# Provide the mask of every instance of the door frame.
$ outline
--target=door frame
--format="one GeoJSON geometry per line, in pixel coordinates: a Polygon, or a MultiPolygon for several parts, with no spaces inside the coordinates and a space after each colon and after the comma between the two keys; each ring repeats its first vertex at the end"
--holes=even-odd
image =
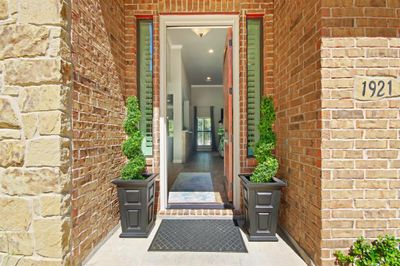
{"type": "Polygon", "coordinates": [[[166,210],[168,201],[168,176],[167,139],[168,135],[167,130],[167,59],[166,49],[167,45],[167,27],[176,26],[231,26],[233,34],[233,112],[233,201],[234,209],[240,209],[240,181],[238,176],[240,169],[240,119],[239,82],[239,15],[223,15],[219,14],[191,15],[181,14],[183,15],[160,15],[160,26],[159,30],[160,34],[160,118],[159,116],[160,130],[160,210],[166,210]]]}

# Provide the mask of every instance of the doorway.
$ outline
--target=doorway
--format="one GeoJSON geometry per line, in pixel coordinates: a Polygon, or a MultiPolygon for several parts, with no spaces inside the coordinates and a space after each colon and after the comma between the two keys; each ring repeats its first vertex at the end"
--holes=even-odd
{"type": "Polygon", "coordinates": [[[228,202],[232,202],[235,209],[239,208],[239,181],[236,177],[239,168],[239,126],[235,129],[234,125],[239,123],[238,119],[239,115],[238,105],[239,99],[238,89],[239,77],[238,64],[239,60],[238,39],[238,16],[232,15],[166,15],[160,17],[160,58],[161,64],[160,75],[160,210],[170,207],[187,208],[199,207],[224,208],[228,202]],[[201,50],[212,59],[220,58],[220,64],[215,62],[219,72],[212,68],[212,64],[205,68],[193,66],[188,71],[188,62],[196,62],[208,58],[198,56],[201,50]],[[200,41],[206,43],[207,35],[213,40],[223,37],[219,47],[210,45],[199,48],[200,41]],[[194,185],[195,191],[188,190],[185,184],[194,185]],[[230,79],[224,80],[223,72],[230,73],[230,79]],[[230,59],[230,67],[226,68],[223,63],[230,59]],[[221,146],[229,151],[228,156],[225,152],[220,150],[221,146]],[[198,192],[195,198],[191,192],[198,192]],[[190,45],[190,41],[196,42],[197,37],[197,43],[190,45]],[[220,103],[212,102],[219,99],[220,103]],[[170,203],[177,199],[174,205],[170,203]],[[230,52],[231,57],[225,56],[230,52]],[[174,193],[183,191],[187,193],[174,193]],[[215,93],[220,94],[218,98],[215,93]],[[197,49],[192,48],[197,45],[197,49]]]}

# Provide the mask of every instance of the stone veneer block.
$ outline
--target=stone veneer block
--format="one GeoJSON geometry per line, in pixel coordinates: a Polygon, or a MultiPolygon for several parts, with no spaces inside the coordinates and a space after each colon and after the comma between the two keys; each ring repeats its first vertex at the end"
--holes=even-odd
{"type": "Polygon", "coordinates": [[[9,139],[21,139],[21,134],[20,130],[14,129],[0,129],[0,140],[9,139]]]}
{"type": "Polygon", "coordinates": [[[33,139],[27,142],[25,165],[26,166],[59,166],[61,165],[61,149],[62,139],[58,137],[43,137],[41,138],[33,139]]]}
{"type": "Polygon", "coordinates": [[[24,158],[24,146],[22,142],[20,141],[1,141],[0,144],[0,167],[21,166],[22,166],[24,158]]]}
{"type": "Polygon", "coordinates": [[[0,0],[0,19],[6,19],[8,16],[8,0],[0,0]]]}
{"type": "Polygon", "coordinates": [[[16,86],[4,86],[1,91],[0,94],[12,96],[18,96],[19,94],[20,87],[16,86]]]}
{"type": "Polygon", "coordinates": [[[56,192],[60,190],[59,182],[60,176],[60,171],[56,168],[37,168],[33,169],[31,168],[27,169],[15,168],[8,168],[0,174],[0,187],[3,192],[9,195],[38,195],[42,193],[51,192],[56,192]]]}
{"type": "MultiPolygon", "coordinates": [[[[4,265],[8,265],[29,266],[50,266],[71,265],[67,263],[62,263],[61,259],[44,259],[40,257],[32,257],[16,256],[8,255],[3,257],[4,265]]],[[[0,255],[0,263],[2,260],[2,255],[0,255]]]]}
{"type": "Polygon", "coordinates": [[[9,60],[4,63],[5,68],[4,77],[5,84],[12,85],[39,85],[45,83],[61,83],[63,75],[62,74],[62,64],[60,59],[23,59],[17,60],[9,60]]]}
{"type": "Polygon", "coordinates": [[[33,229],[35,236],[35,249],[36,253],[42,256],[54,258],[62,257],[64,249],[68,248],[69,242],[69,220],[61,220],[58,218],[56,219],[41,219],[33,221],[33,229]]]}
{"type": "Polygon", "coordinates": [[[49,29],[32,25],[17,25],[6,25],[0,26],[0,36],[3,36],[0,39],[0,60],[8,58],[22,57],[29,56],[41,56],[45,54],[49,43],[49,29]],[[30,37],[29,41],[26,40],[26,36],[30,37]]]}
{"type": "Polygon", "coordinates": [[[24,231],[28,230],[31,220],[32,216],[31,209],[27,200],[21,198],[9,197],[0,197],[0,217],[2,217],[0,220],[0,230],[5,231],[24,231]]]}
{"type": "Polygon", "coordinates": [[[58,111],[50,111],[52,112],[47,112],[39,113],[39,131],[40,135],[59,135],[64,136],[68,135],[71,129],[70,123],[66,116],[64,112],[58,111]]]}
{"type": "Polygon", "coordinates": [[[10,100],[6,98],[0,98],[0,128],[19,128],[20,124],[16,114],[16,110],[12,107],[10,100]]]}
{"type": "Polygon", "coordinates": [[[60,16],[62,4],[62,1],[58,0],[30,0],[28,1],[21,1],[19,10],[18,15],[18,22],[23,23],[44,24],[61,25],[62,17],[60,16]]]}
{"type": "Polygon", "coordinates": [[[46,86],[34,87],[28,87],[21,90],[19,97],[19,105],[22,112],[48,111],[53,110],[61,110],[65,109],[67,98],[67,89],[66,89],[59,85],[44,85],[46,86]]]}
{"type": "Polygon", "coordinates": [[[23,232],[22,232],[0,233],[0,252],[3,252],[16,255],[24,255],[28,256],[33,254],[33,240],[32,235],[31,233],[23,232]]]}
{"type": "Polygon", "coordinates": [[[38,114],[36,113],[29,113],[27,114],[23,114],[21,115],[23,127],[24,134],[26,139],[31,139],[37,134],[38,130],[38,114]]]}
{"type": "Polygon", "coordinates": [[[44,217],[49,216],[55,216],[60,215],[61,209],[62,200],[62,196],[58,194],[54,195],[46,195],[40,196],[39,203],[40,201],[40,215],[44,217]]]}

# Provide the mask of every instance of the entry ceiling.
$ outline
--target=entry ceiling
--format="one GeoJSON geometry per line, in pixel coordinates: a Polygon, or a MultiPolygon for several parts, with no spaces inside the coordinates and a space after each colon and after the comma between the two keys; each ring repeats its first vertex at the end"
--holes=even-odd
{"type": "Polygon", "coordinates": [[[172,45],[182,45],[182,55],[190,85],[223,85],[223,62],[224,50],[227,28],[210,28],[210,31],[205,36],[201,37],[197,36],[190,28],[169,28],[167,32],[168,39],[172,45]],[[210,48],[215,51],[213,53],[209,53],[210,48]],[[211,81],[207,81],[207,77],[211,77],[211,81]]]}

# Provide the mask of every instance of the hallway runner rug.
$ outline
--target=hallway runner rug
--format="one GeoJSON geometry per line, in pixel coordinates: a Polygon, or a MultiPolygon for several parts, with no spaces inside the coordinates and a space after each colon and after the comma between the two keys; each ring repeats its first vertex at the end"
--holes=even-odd
{"type": "Polygon", "coordinates": [[[207,172],[181,172],[178,176],[173,184],[171,189],[169,193],[168,203],[172,204],[177,203],[214,203],[217,201],[215,195],[212,180],[211,173],[207,172]]]}
{"type": "Polygon", "coordinates": [[[149,251],[172,251],[177,252],[181,251],[186,252],[228,252],[247,253],[247,250],[238,226],[237,226],[233,220],[227,219],[163,219],[155,236],[148,250],[149,251]]]}

